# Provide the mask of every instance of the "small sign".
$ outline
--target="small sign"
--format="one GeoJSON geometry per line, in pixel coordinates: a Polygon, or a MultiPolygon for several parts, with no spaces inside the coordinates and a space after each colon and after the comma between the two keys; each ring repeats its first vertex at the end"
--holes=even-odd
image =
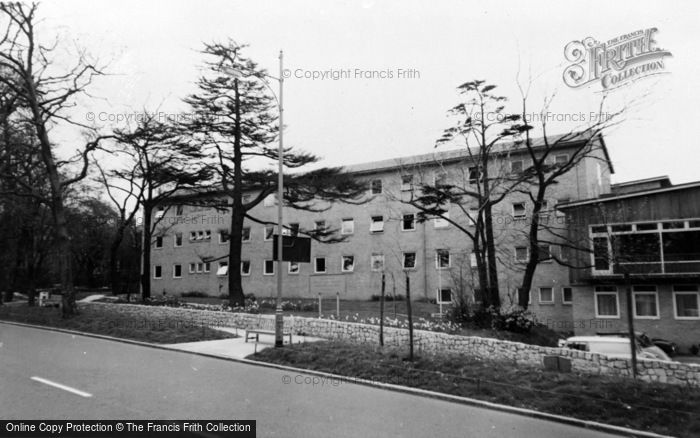
{"type": "MultiPolygon", "coordinates": [[[[307,237],[291,236],[283,236],[283,250],[282,259],[283,261],[303,263],[310,263],[311,245],[311,238],[307,237]]],[[[272,260],[278,261],[277,257],[278,251],[277,247],[279,238],[278,235],[273,235],[273,251],[272,260]]]]}

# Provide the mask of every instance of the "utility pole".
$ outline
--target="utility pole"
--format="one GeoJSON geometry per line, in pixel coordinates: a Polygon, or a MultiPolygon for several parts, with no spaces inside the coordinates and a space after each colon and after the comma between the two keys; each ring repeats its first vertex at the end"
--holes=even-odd
{"type": "Polygon", "coordinates": [[[632,364],[633,378],[637,380],[637,373],[636,336],[634,328],[633,310],[632,289],[629,272],[625,271],[624,276],[626,291],[628,326],[630,340],[632,364]]]}
{"type": "Polygon", "coordinates": [[[279,60],[279,97],[278,101],[279,107],[279,126],[278,171],[278,217],[277,274],[277,291],[275,321],[275,347],[283,347],[283,326],[282,299],[283,285],[282,281],[283,265],[283,156],[284,152],[283,145],[283,135],[284,127],[283,116],[284,112],[283,103],[283,85],[284,81],[283,60],[283,53],[280,49],[279,60]]]}

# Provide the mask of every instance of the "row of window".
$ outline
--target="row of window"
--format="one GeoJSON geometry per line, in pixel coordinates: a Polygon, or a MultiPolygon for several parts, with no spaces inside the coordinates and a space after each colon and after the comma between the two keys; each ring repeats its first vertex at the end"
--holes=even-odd
{"type": "MultiPolygon", "coordinates": [[[[441,249],[436,251],[436,269],[446,269],[450,267],[451,263],[450,251],[441,249]]],[[[355,255],[342,255],[340,264],[341,272],[349,273],[354,271],[356,260],[355,255]]],[[[375,253],[370,256],[370,266],[372,271],[379,272],[384,269],[385,258],[384,254],[379,254],[375,253]]],[[[416,269],[416,264],[417,256],[415,252],[402,252],[402,267],[405,269],[416,269]]],[[[189,268],[189,274],[210,273],[210,262],[203,262],[201,263],[190,263],[189,268]]],[[[314,273],[318,274],[327,273],[327,257],[315,257],[313,263],[314,273]]],[[[275,275],[275,263],[272,259],[263,261],[263,275],[275,275]]],[[[250,275],[251,269],[251,263],[248,259],[241,262],[241,275],[250,275]]],[[[222,261],[218,263],[217,275],[228,275],[228,262],[222,261]]],[[[174,263],[172,272],[173,278],[182,278],[182,265],[174,263]]],[[[288,262],[288,273],[293,274],[299,273],[300,269],[300,265],[295,262],[288,262]]],[[[161,265],[154,265],[154,279],[158,279],[162,278],[163,273],[161,265]]]]}
{"type": "MultiPolygon", "coordinates": [[[[416,229],[417,218],[415,214],[404,214],[400,222],[401,231],[412,231],[416,229]]],[[[383,215],[371,216],[371,221],[369,231],[372,233],[380,233],[384,231],[385,220],[383,215]]],[[[190,241],[211,241],[211,230],[190,231],[190,241]]],[[[346,235],[353,234],[355,229],[353,218],[346,218],[341,220],[341,234],[346,235]]],[[[283,231],[283,235],[288,235],[295,236],[299,234],[299,223],[290,223],[283,231]]],[[[264,226],[263,241],[272,241],[276,227],[274,226],[264,226]]],[[[243,242],[249,242],[252,240],[251,227],[243,227],[241,236],[243,242]]],[[[448,226],[449,222],[444,218],[434,218],[434,228],[443,228],[448,226]]],[[[221,230],[218,232],[220,244],[228,243],[229,239],[229,231],[221,230]]],[[[174,238],[174,247],[182,247],[182,233],[175,233],[174,238]]],[[[155,241],[155,248],[159,249],[163,247],[164,236],[156,236],[155,241]]],[[[322,229],[326,227],[326,221],[320,220],[314,223],[315,229],[322,229]]],[[[443,215],[449,219],[448,212],[443,215]]]]}
{"type": "MultiPolygon", "coordinates": [[[[673,301],[674,319],[700,319],[700,293],[697,285],[673,285],[673,301]]],[[[633,310],[634,317],[640,319],[660,319],[660,314],[658,293],[655,286],[650,285],[633,286],[633,297],[634,301],[633,310]]],[[[620,306],[618,292],[616,286],[596,286],[595,291],[595,313],[597,318],[620,318],[620,306]]]]}

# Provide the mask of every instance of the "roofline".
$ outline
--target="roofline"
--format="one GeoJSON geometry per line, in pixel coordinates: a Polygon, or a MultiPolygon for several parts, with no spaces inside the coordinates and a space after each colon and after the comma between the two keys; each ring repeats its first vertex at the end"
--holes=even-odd
{"type": "Polygon", "coordinates": [[[699,181],[668,187],[643,191],[611,196],[594,198],[592,199],[571,202],[563,204],[557,206],[558,209],[565,209],[585,205],[595,204],[625,199],[651,195],[668,192],[693,188],[700,188],[700,181],[699,181]]]}
{"type": "Polygon", "coordinates": [[[662,175],[664,176],[660,176],[642,179],[622,182],[613,184],[610,185],[617,187],[620,187],[645,183],[657,181],[668,180],[670,183],[670,179],[668,175],[662,175]]]}
{"type": "MultiPolygon", "coordinates": [[[[431,154],[419,154],[384,160],[382,161],[394,161],[395,164],[368,169],[363,169],[354,171],[351,167],[357,167],[370,164],[373,162],[366,162],[348,165],[342,167],[343,171],[352,174],[360,175],[377,173],[389,170],[398,169],[405,167],[412,167],[430,164],[430,161],[414,163],[402,163],[402,160],[409,160],[424,156],[427,156],[431,154]]],[[[569,147],[574,144],[584,142],[589,142],[595,139],[599,140],[607,163],[611,174],[615,173],[613,165],[603,136],[600,132],[587,139],[574,138],[558,145],[551,149],[555,149],[569,147]]],[[[439,158],[440,152],[433,153],[435,162],[446,163],[452,163],[461,161],[470,158],[474,158],[464,148],[464,152],[458,156],[439,158]]],[[[504,151],[498,150],[491,153],[495,156],[509,154],[513,152],[523,152],[527,150],[526,148],[513,149],[515,150],[504,151]]],[[[539,151],[547,148],[545,144],[531,147],[533,151],[539,151]]],[[[443,153],[455,152],[460,151],[460,149],[449,150],[443,153]]],[[[539,137],[534,140],[539,140],[545,137],[539,137]]],[[[513,145],[518,144],[515,142],[511,142],[513,145]]]]}

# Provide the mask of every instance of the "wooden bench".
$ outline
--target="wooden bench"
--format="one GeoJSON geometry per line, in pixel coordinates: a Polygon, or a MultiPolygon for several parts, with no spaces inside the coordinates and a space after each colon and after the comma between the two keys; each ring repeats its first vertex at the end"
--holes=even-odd
{"type": "MultiPolygon", "coordinates": [[[[257,353],[257,346],[260,341],[259,338],[260,334],[266,335],[270,335],[274,337],[276,333],[274,330],[252,329],[247,329],[245,332],[245,340],[246,344],[250,339],[255,339],[255,344],[254,353],[257,353]]],[[[292,342],[292,332],[282,332],[283,342],[285,337],[288,337],[289,343],[291,346],[292,342]]],[[[274,344],[274,340],[272,343],[274,344]]]]}

